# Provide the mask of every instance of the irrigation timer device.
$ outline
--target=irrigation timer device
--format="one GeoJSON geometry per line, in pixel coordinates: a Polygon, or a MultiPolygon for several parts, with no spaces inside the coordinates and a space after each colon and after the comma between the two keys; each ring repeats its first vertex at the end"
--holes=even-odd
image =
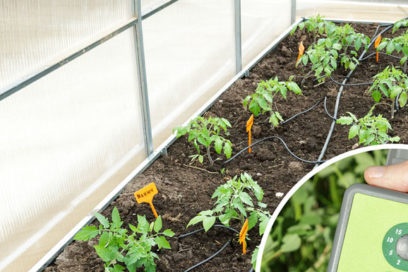
{"type": "MultiPolygon", "coordinates": [[[[332,272],[336,271],[341,272],[375,272],[408,271],[408,194],[398,192],[379,188],[364,184],[354,184],[347,189],[344,196],[339,219],[333,244],[331,256],[327,271],[332,272]]],[[[408,160],[408,150],[390,150],[388,155],[387,164],[394,164],[403,161],[408,160]]]]}

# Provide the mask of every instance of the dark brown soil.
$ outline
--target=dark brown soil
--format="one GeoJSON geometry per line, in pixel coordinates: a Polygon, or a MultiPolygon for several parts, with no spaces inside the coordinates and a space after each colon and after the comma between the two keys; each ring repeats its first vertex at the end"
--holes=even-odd
{"type": "MultiPolygon", "coordinates": [[[[132,194],[150,182],[155,182],[159,191],[154,200],[155,207],[164,220],[165,227],[170,228],[178,235],[197,229],[197,227],[186,228],[187,222],[200,211],[212,208],[211,196],[215,189],[229,178],[243,172],[248,172],[258,182],[265,192],[264,200],[272,213],[281,200],[276,193],[287,193],[297,181],[313,168],[315,164],[302,162],[291,156],[280,141],[276,139],[266,140],[254,146],[251,154],[244,152],[227,164],[214,167],[191,165],[189,155],[194,154],[194,149],[184,138],[180,138],[168,148],[168,154],[159,158],[146,170],[134,178],[103,213],[108,216],[114,206],[118,207],[122,217],[127,222],[135,223],[136,214],[146,214],[149,220],[154,219],[148,205],[138,205],[132,194]],[[221,167],[225,168],[224,175],[219,172],[221,167]]],[[[206,114],[227,118],[232,124],[230,139],[234,145],[234,154],[246,147],[247,139],[245,124],[250,115],[242,106],[242,99],[254,91],[258,82],[278,76],[280,80],[287,80],[292,74],[303,91],[303,96],[289,95],[287,100],[276,100],[275,105],[285,119],[309,108],[326,97],[328,110],[332,115],[339,85],[329,80],[325,84],[317,85],[312,78],[302,80],[308,71],[304,68],[295,68],[298,43],[303,35],[305,47],[311,43],[302,32],[294,36],[288,36],[271,52],[249,71],[249,75],[236,81],[212,106],[206,114]]],[[[256,228],[249,233],[248,254],[242,255],[241,248],[237,242],[237,235],[231,231],[217,228],[205,233],[200,233],[183,239],[169,238],[173,249],[159,252],[158,271],[183,271],[209,257],[231,239],[232,243],[214,259],[198,267],[195,271],[249,271],[251,267],[251,254],[261,240],[256,228]]],[[[269,124],[266,117],[260,117],[255,120],[254,133],[254,141],[271,136],[279,136],[296,155],[306,160],[314,161],[318,158],[330,128],[332,120],[325,112],[322,102],[316,108],[274,129],[269,124]]],[[[98,258],[90,244],[82,242],[72,242],[45,271],[103,271],[103,264],[98,258]]],[[[345,86],[340,102],[339,115],[343,115],[349,111],[360,117],[364,116],[370,109],[374,102],[366,92],[366,86],[345,86]]],[[[361,63],[350,79],[351,83],[371,81],[373,76],[391,63],[397,65],[399,61],[383,55],[377,64],[374,56],[361,63]]],[[[347,140],[348,128],[336,125],[325,155],[323,159],[328,159],[352,149],[357,140],[347,140]]],[[[399,135],[402,143],[408,143],[407,122],[407,109],[400,110],[391,121],[390,116],[390,107],[386,105],[378,105],[374,111],[389,119],[393,128],[392,134],[399,135]]],[[[376,31],[376,25],[360,25],[355,28],[371,37],[376,31]]],[[[342,81],[347,72],[337,70],[333,76],[337,81],[342,81]]],[[[240,225],[231,225],[239,231],[240,225]]]]}

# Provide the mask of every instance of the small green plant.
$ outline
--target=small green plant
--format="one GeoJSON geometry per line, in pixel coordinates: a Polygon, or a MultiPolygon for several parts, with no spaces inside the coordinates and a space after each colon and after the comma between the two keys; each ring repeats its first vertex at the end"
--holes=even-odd
{"type": "Polygon", "coordinates": [[[144,271],[156,271],[155,259],[159,258],[157,254],[152,251],[153,247],[158,247],[158,249],[170,249],[170,245],[165,237],[170,237],[174,236],[174,232],[168,229],[161,232],[162,226],[162,220],[160,216],[153,222],[149,223],[144,216],[137,215],[137,226],[129,224],[130,233],[127,229],[122,228],[123,222],[116,207],[112,210],[112,222],[102,215],[98,213],[94,214],[96,218],[100,223],[99,227],[91,225],[87,226],[82,229],[75,235],[74,240],[81,241],[88,241],[99,236],[98,244],[94,245],[97,254],[104,262],[105,272],[114,272],[126,271],[134,272],[138,268],[144,268],[144,271]]]}
{"type": "Polygon", "coordinates": [[[206,232],[214,225],[217,219],[225,226],[230,226],[231,221],[236,220],[243,224],[246,218],[248,218],[248,230],[252,229],[259,221],[259,234],[262,235],[264,231],[270,215],[265,209],[267,204],[262,203],[264,192],[257,182],[253,180],[249,174],[244,173],[239,176],[235,176],[224,184],[219,186],[212,195],[212,199],[216,198],[214,208],[210,210],[202,211],[196,216],[189,221],[187,227],[201,222],[206,232]]]}
{"type": "Polygon", "coordinates": [[[408,77],[405,73],[400,70],[393,67],[387,66],[383,71],[379,73],[374,76],[374,81],[372,85],[369,90],[375,102],[380,102],[383,96],[391,100],[392,102],[391,109],[391,113],[392,119],[394,116],[395,101],[397,100],[400,107],[404,107],[407,103],[408,97],[408,77]]]}
{"type": "Polygon", "coordinates": [[[397,21],[396,21],[393,26],[392,33],[394,33],[400,29],[402,27],[408,27],[408,19],[402,19],[397,21]]]}
{"type": "Polygon", "coordinates": [[[363,34],[355,32],[354,28],[349,23],[342,26],[338,26],[334,24],[327,24],[325,28],[325,33],[326,37],[321,38],[310,46],[296,64],[302,63],[305,67],[309,61],[312,63],[311,70],[313,71],[316,78],[320,83],[324,82],[338,67],[340,65],[347,70],[354,70],[359,62],[357,58],[358,52],[361,48],[367,48],[370,41],[370,38],[363,34]]]}
{"type": "Polygon", "coordinates": [[[301,30],[305,29],[306,32],[311,33],[314,37],[314,42],[316,41],[315,39],[319,36],[321,36],[325,34],[331,30],[335,25],[333,22],[325,20],[322,16],[318,14],[318,15],[312,17],[298,24],[291,30],[290,34],[293,35],[298,29],[301,30]]]}
{"type": "MultiPolygon", "coordinates": [[[[253,180],[249,174],[244,173],[239,176],[235,176],[224,184],[219,186],[212,195],[212,198],[217,198],[213,209],[199,212],[199,214],[190,220],[187,227],[197,224],[201,222],[205,231],[208,231],[215,223],[217,219],[225,226],[230,226],[230,221],[239,221],[242,226],[247,218],[248,219],[247,232],[259,223],[259,235],[263,234],[270,217],[270,213],[266,209],[266,204],[262,203],[264,192],[257,182],[253,180]]],[[[257,249],[253,252],[251,260],[253,267],[255,267],[256,258],[258,250],[257,249]]]]}
{"type": "Polygon", "coordinates": [[[278,111],[273,110],[273,103],[275,95],[280,94],[285,100],[287,97],[287,93],[290,91],[298,95],[302,94],[300,87],[290,77],[288,81],[279,81],[278,77],[273,78],[266,81],[260,81],[257,86],[255,92],[247,96],[243,101],[243,106],[247,109],[256,117],[261,114],[270,113],[269,121],[274,127],[278,126],[283,119],[281,115],[278,111]]]}
{"type": "MultiPolygon", "coordinates": [[[[391,38],[384,38],[380,44],[377,49],[377,51],[386,50],[384,51],[388,54],[393,54],[394,52],[403,54],[403,56],[400,60],[401,65],[402,64],[406,64],[408,57],[408,31],[405,32],[405,33],[396,37],[389,39],[391,38]]],[[[394,33],[402,27],[407,27],[408,25],[408,20],[404,19],[396,22],[393,27],[393,31],[392,32],[394,33]]]]}
{"type": "Polygon", "coordinates": [[[231,126],[230,122],[225,118],[211,117],[206,118],[201,116],[198,116],[187,124],[187,126],[175,128],[177,138],[188,134],[188,141],[192,142],[197,152],[198,153],[190,156],[193,161],[198,160],[202,164],[204,161],[204,157],[201,153],[201,145],[205,148],[210,165],[214,164],[211,154],[211,148],[213,147],[216,153],[219,154],[223,153],[227,159],[231,157],[232,153],[232,145],[231,141],[223,137],[221,134],[228,135],[228,130],[231,126]]]}
{"type": "Polygon", "coordinates": [[[374,105],[367,114],[363,117],[359,119],[352,113],[348,112],[349,116],[343,116],[337,119],[336,123],[343,125],[349,125],[350,127],[348,135],[349,140],[357,136],[359,140],[358,143],[366,146],[371,145],[383,144],[390,142],[397,142],[401,139],[397,136],[393,137],[388,136],[388,131],[392,129],[391,125],[386,118],[381,116],[383,115],[373,116],[372,111],[373,113],[374,105]]]}

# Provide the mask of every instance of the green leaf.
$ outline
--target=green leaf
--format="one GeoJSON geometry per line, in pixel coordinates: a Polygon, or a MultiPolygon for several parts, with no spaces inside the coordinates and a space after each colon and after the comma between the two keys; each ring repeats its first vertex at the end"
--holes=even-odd
{"type": "Polygon", "coordinates": [[[139,233],[148,233],[150,228],[150,225],[145,216],[137,215],[137,219],[138,223],[137,230],[138,228],[139,233]]]}
{"type": "Polygon", "coordinates": [[[389,138],[389,141],[392,142],[399,142],[400,141],[400,137],[396,136],[394,137],[389,138]]]}
{"type": "Polygon", "coordinates": [[[170,243],[169,243],[165,237],[161,236],[157,236],[155,239],[156,244],[158,245],[159,249],[163,248],[167,249],[171,249],[170,243]]]}
{"type": "Polygon", "coordinates": [[[281,120],[282,118],[278,112],[273,112],[270,117],[269,120],[270,123],[275,127],[279,126],[280,122],[280,118],[281,120]]]}
{"type": "Polygon", "coordinates": [[[228,160],[231,156],[232,154],[232,145],[230,141],[226,141],[224,144],[224,154],[228,160]]]}
{"type": "Polygon", "coordinates": [[[334,43],[332,47],[334,49],[338,51],[341,50],[342,46],[340,43],[334,43]]]}
{"type": "Polygon", "coordinates": [[[407,93],[408,92],[402,92],[399,97],[398,100],[398,102],[400,107],[404,107],[407,103],[408,98],[407,93]]]}
{"type": "Polygon", "coordinates": [[[112,238],[112,234],[109,232],[103,232],[99,238],[98,244],[103,247],[107,247],[109,244],[112,238]]]}
{"type": "Polygon", "coordinates": [[[391,88],[390,97],[391,99],[395,99],[402,91],[402,88],[398,86],[393,86],[395,87],[391,88]]]}
{"type": "Polygon", "coordinates": [[[377,90],[376,90],[372,92],[372,98],[373,98],[376,103],[377,101],[377,103],[381,101],[381,92],[377,90]]]}
{"type": "Polygon", "coordinates": [[[284,236],[282,240],[283,241],[283,245],[281,247],[281,251],[287,253],[287,252],[291,252],[299,249],[301,244],[301,240],[299,236],[296,234],[288,234],[284,236]]]}
{"type": "Polygon", "coordinates": [[[109,228],[110,224],[108,219],[101,214],[99,213],[95,213],[95,216],[96,218],[104,228],[107,228],[105,229],[109,228]]]}
{"type": "Polygon", "coordinates": [[[117,258],[117,254],[119,254],[119,252],[113,247],[106,247],[99,245],[95,245],[94,247],[99,257],[105,262],[111,262],[111,261],[116,259],[117,258]]]}
{"type": "MultiPolygon", "coordinates": [[[[110,271],[115,272],[121,272],[125,270],[125,267],[122,266],[118,264],[115,264],[112,270],[110,271]]],[[[130,269],[129,271],[131,271],[130,269]]]]}
{"type": "Polygon", "coordinates": [[[289,81],[288,83],[287,81],[287,86],[289,90],[290,90],[294,93],[298,95],[302,94],[302,92],[299,86],[298,86],[296,82],[289,81]]]}
{"type": "Polygon", "coordinates": [[[99,231],[97,227],[95,226],[86,226],[80,230],[74,237],[74,240],[81,241],[88,241],[93,238],[97,236],[99,233],[99,231]]]}
{"type": "Polygon", "coordinates": [[[259,116],[259,115],[261,112],[261,108],[258,103],[257,104],[255,100],[251,100],[250,104],[249,105],[248,110],[253,114],[254,114],[255,117],[259,116]]]}
{"type": "Polygon", "coordinates": [[[252,207],[253,205],[252,199],[251,198],[249,194],[245,192],[241,192],[239,195],[240,200],[244,203],[252,207]]]}
{"type": "Polygon", "coordinates": [[[199,143],[206,147],[209,147],[211,143],[211,140],[208,134],[205,133],[205,131],[202,131],[202,134],[198,135],[197,140],[199,143]]]}
{"type": "Polygon", "coordinates": [[[353,118],[348,116],[343,116],[339,118],[336,121],[336,123],[343,125],[351,125],[353,122],[353,118]]]}
{"type": "Polygon", "coordinates": [[[387,54],[392,54],[392,53],[395,49],[394,43],[391,41],[387,43],[386,50],[387,54]]]}
{"type": "Polygon", "coordinates": [[[203,226],[206,233],[215,223],[216,219],[217,218],[213,216],[211,217],[204,217],[203,222],[203,226]]]}
{"type": "Polygon", "coordinates": [[[307,214],[304,214],[301,219],[300,222],[301,224],[312,225],[317,225],[321,223],[322,219],[321,220],[321,215],[316,213],[311,213],[307,214]]]}
{"type": "Polygon", "coordinates": [[[258,220],[258,216],[257,212],[253,211],[255,212],[251,212],[250,216],[248,218],[248,231],[252,229],[257,224],[258,220]]]}
{"type": "Polygon", "coordinates": [[[348,139],[351,139],[357,136],[360,130],[360,126],[358,125],[352,125],[349,130],[348,139]]]}
{"type": "Polygon", "coordinates": [[[154,227],[153,228],[156,233],[158,233],[162,228],[162,220],[161,216],[158,216],[155,221],[154,223],[154,227]]]}
{"type": "Polygon", "coordinates": [[[203,221],[203,217],[201,216],[196,216],[194,217],[188,222],[187,227],[192,226],[190,225],[194,225],[196,224],[203,221]]]}
{"type": "Polygon", "coordinates": [[[119,228],[121,227],[123,223],[120,217],[119,211],[118,211],[117,207],[114,207],[112,211],[112,226],[115,228],[119,228]]]}
{"type": "Polygon", "coordinates": [[[222,148],[223,142],[221,138],[220,137],[216,137],[215,141],[214,142],[214,148],[217,154],[220,154],[222,152],[222,148]]]}
{"type": "Polygon", "coordinates": [[[266,216],[261,216],[259,226],[259,234],[261,237],[264,233],[268,224],[270,217],[269,215],[264,215],[266,216]]]}
{"type": "Polygon", "coordinates": [[[162,234],[168,237],[172,237],[176,234],[170,229],[167,229],[163,231],[162,234]]]}

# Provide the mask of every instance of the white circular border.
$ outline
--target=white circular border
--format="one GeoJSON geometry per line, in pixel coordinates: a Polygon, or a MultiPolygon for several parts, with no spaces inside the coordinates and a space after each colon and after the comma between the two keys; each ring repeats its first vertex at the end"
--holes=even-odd
{"type": "Polygon", "coordinates": [[[277,217],[283,208],[293,195],[303,184],[320,171],[326,167],[333,164],[342,159],[362,153],[371,151],[375,150],[388,149],[408,149],[408,145],[404,144],[384,144],[380,145],[358,148],[358,149],[346,152],[335,157],[314,168],[293,186],[281,201],[277,207],[274,211],[268,223],[263,236],[259,247],[258,254],[256,262],[256,272],[260,272],[260,268],[262,263],[262,257],[265,245],[268,237],[271,231],[273,225],[277,217]]]}

